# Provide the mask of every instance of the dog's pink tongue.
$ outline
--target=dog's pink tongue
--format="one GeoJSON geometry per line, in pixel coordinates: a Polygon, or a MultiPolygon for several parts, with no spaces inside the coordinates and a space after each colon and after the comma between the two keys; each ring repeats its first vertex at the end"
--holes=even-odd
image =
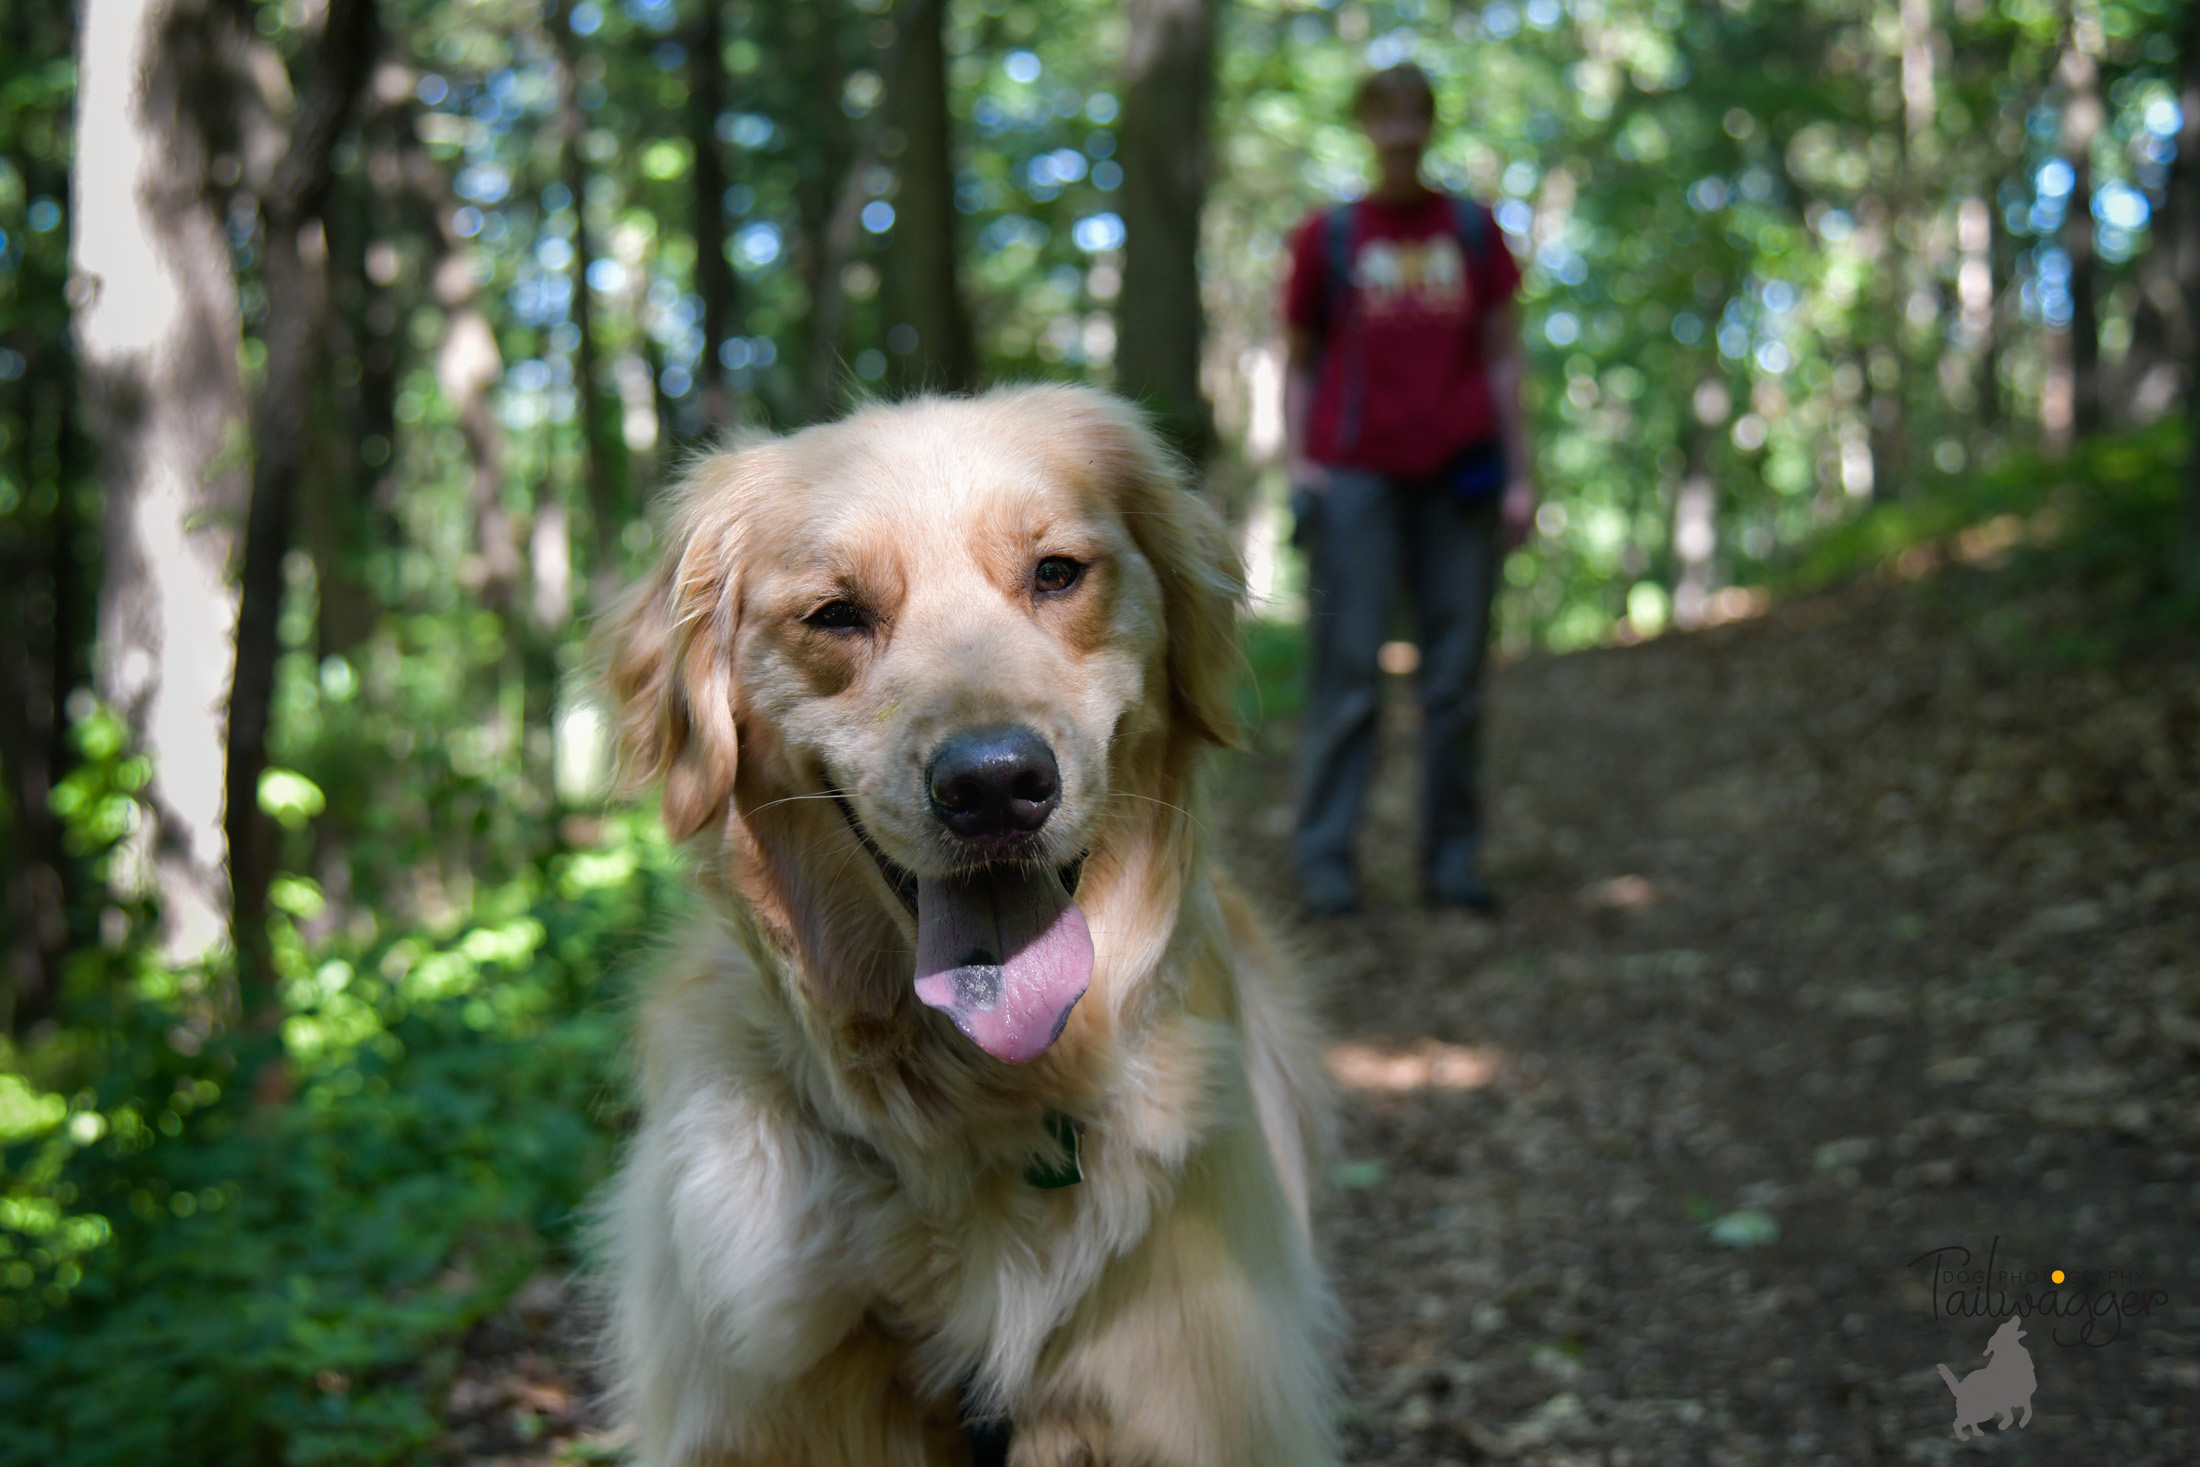
{"type": "Polygon", "coordinates": [[[923,1002],[947,1014],[965,1035],[994,1057],[1013,1064],[1027,1063],[1052,1045],[1090,982],[1095,953],[1086,921],[1053,872],[1003,868],[972,876],[918,881],[917,993],[923,1002]]]}

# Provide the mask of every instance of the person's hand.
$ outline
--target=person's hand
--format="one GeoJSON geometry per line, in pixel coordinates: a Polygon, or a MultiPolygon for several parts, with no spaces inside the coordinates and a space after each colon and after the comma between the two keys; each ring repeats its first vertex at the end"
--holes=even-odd
{"type": "Polygon", "coordinates": [[[1516,549],[1525,544],[1533,530],[1537,506],[1536,495],[1532,481],[1524,477],[1511,480],[1506,486],[1501,503],[1501,516],[1507,549],[1516,549]]]}
{"type": "Polygon", "coordinates": [[[1303,489],[1316,494],[1325,493],[1330,486],[1330,472],[1328,466],[1301,455],[1294,455],[1287,460],[1288,485],[1293,489],[1303,489]]]}

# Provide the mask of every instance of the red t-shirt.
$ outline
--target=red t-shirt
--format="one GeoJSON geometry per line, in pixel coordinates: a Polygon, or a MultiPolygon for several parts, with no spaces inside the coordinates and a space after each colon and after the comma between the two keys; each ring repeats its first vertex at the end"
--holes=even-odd
{"type": "Polygon", "coordinates": [[[1476,258],[1464,249],[1448,196],[1431,192],[1411,204],[1393,205],[1364,200],[1352,205],[1351,299],[1340,311],[1327,309],[1331,277],[1325,211],[1312,216],[1296,234],[1283,314],[1289,326],[1313,332],[1322,344],[1306,450],[1316,462],[1364,468],[1404,478],[1436,474],[1463,449],[1496,440],[1498,427],[1480,348],[1484,314],[1514,296],[1521,274],[1493,221],[1485,215],[1483,241],[1476,258]]]}

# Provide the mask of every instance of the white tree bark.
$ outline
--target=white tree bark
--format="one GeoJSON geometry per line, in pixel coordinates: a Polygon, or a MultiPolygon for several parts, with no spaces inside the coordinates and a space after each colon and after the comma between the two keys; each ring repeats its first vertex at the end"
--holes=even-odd
{"type": "Polygon", "coordinates": [[[97,679],[102,695],[128,719],[155,770],[144,797],[151,817],[132,837],[120,877],[158,892],[164,917],[163,945],[172,961],[199,959],[225,937],[227,905],[223,827],[224,725],[238,604],[231,574],[247,490],[246,413],[238,362],[241,328],[227,243],[208,189],[207,140],[189,101],[196,68],[211,68],[214,43],[207,0],[84,0],[78,63],[71,296],[89,426],[103,456],[106,579],[101,593],[97,679]]]}

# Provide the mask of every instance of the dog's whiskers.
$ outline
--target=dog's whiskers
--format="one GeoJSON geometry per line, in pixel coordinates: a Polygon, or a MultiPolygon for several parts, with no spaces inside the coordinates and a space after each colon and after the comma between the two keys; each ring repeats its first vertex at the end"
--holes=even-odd
{"type": "Polygon", "coordinates": [[[768,801],[747,812],[751,817],[782,805],[800,801],[815,800],[833,800],[840,797],[835,793],[802,793],[792,794],[768,801]]]}
{"type": "Polygon", "coordinates": [[[1213,830],[1207,823],[1183,805],[1130,791],[1117,790],[1109,792],[1108,798],[1113,799],[1117,798],[1139,800],[1158,805],[1180,815],[1204,835],[1213,836],[1213,830]]]}
{"type": "Polygon", "coordinates": [[[1108,798],[1136,799],[1159,805],[1183,815],[1188,819],[1196,819],[1187,807],[1169,801],[1131,791],[1118,790],[1110,792],[1108,798]]]}

